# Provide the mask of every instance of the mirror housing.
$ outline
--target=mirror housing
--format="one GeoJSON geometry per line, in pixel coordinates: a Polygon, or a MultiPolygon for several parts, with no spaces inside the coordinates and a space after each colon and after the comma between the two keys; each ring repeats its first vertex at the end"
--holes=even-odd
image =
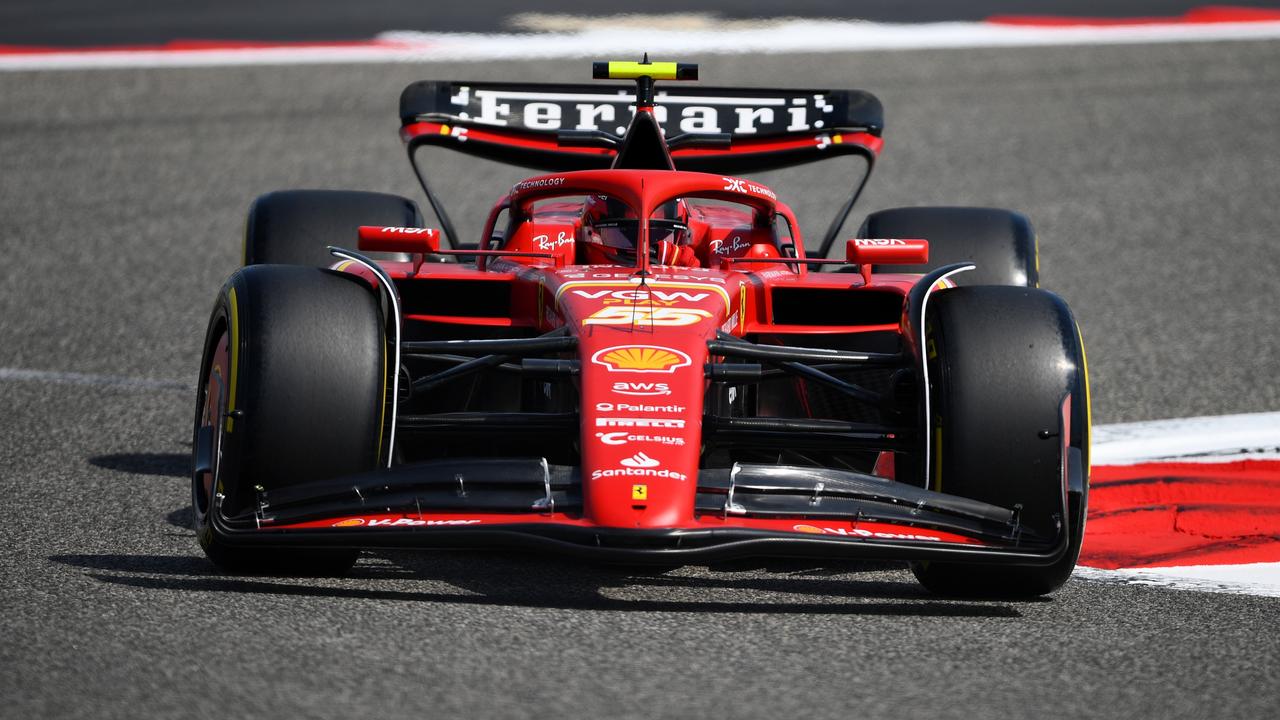
{"type": "Polygon", "coordinates": [[[848,240],[846,246],[846,262],[854,264],[862,265],[881,264],[924,264],[928,262],[928,241],[923,239],[869,239],[857,238],[848,240]]]}
{"type": "Polygon", "coordinates": [[[358,231],[358,249],[362,251],[405,253],[420,255],[438,252],[440,245],[440,233],[438,229],[384,226],[359,226],[358,231]]]}

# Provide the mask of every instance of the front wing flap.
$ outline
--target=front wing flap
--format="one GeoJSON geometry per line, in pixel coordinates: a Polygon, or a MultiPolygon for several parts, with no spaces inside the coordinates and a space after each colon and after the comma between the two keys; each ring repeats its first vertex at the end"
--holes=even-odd
{"type": "Polygon", "coordinates": [[[765,556],[922,560],[1047,565],[1059,559],[1068,548],[1067,482],[1063,491],[1063,509],[1052,528],[1027,528],[1015,510],[901,484],[867,474],[832,469],[767,465],[736,465],[730,469],[709,469],[699,472],[695,513],[691,521],[673,528],[641,529],[598,526],[582,516],[581,484],[577,468],[552,465],[537,458],[438,460],[260,493],[254,510],[232,518],[213,512],[214,529],[228,544],[273,547],[411,548],[495,546],[541,549],[601,560],[679,564],[765,556]]]}

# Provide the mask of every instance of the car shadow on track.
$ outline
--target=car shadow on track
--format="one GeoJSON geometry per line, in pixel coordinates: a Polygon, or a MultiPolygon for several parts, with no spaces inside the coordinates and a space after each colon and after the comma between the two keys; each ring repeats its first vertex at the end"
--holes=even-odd
{"type": "Polygon", "coordinates": [[[118,453],[94,456],[87,459],[89,464],[100,468],[134,474],[175,477],[189,477],[192,456],[188,453],[118,453]]]}
{"type": "MultiPolygon", "coordinates": [[[[105,454],[88,457],[85,461],[91,466],[113,471],[136,475],[180,478],[189,481],[191,469],[191,452],[183,453],[119,453],[105,454]]],[[[188,505],[167,514],[165,518],[168,524],[183,529],[192,529],[192,506],[188,505]]]]}
{"type": "Polygon", "coordinates": [[[344,578],[307,578],[225,575],[197,556],[127,555],[59,555],[49,558],[56,563],[88,570],[88,576],[100,582],[149,590],[241,593],[338,599],[361,599],[578,610],[763,614],[813,614],[1019,618],[1018,603],[957,600],[934,597],[891,565],[866,563],[819,564],[791,561],[773,561],[668,571],[591,565],[541,555],[468,551],[370,553],[344,578]]]}

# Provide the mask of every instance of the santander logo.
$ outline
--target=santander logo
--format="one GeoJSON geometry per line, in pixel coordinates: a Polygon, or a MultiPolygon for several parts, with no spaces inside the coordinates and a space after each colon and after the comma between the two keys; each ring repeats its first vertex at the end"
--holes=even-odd
{"type": "Polygon", "coordinates": [[[648,456],[642,452],[638,452],[630,458],[624,459],[620,461],[623,466],[634,468],[650,468],[658,466],[660,462],[648,456]]]}

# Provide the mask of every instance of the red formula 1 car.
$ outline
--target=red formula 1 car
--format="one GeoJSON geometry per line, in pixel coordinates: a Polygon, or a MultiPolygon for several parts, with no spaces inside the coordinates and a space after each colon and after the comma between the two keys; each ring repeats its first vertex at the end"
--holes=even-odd
{"type": "Polygon", "coordinates": [[[596,62],[595,78],[635,80],[635,86],[420,82],[401,95],[402,134],[410,153],[429,144],[551,172],[516,183],[491,209],[478,245],[461,243],[417,164],[413,164],[444,231],[426,228],[412,200],[363,192],[283,191],[259,197],[248,218],[242,266],[222,288],[208,326],[195,423],[193,489],[198,539],[208,556],[224,570],[342,571],[361,549],[484,545],[541,548],[609,561],[674,565],[748,556],[902,559],[934,592],[1029,596],[1052,591],[1068,579],[1081,544],[1087,494],[1089,414],[1085,359],[1076,323],[1062,299],[1038,288],[1035,237],[1021,214],[984,208],[905,208],[872,213],[838,259],[826,258],[858,192],[844,204],[826,236],[807,253],[794,212],[770,188],[737,174],[854,153],[872,163],[881,147],[882,109],[876,97],[861,91],[735,89],[669,85],[655,91],[655,81],[696,79],[696,65],[596,62]]]}

